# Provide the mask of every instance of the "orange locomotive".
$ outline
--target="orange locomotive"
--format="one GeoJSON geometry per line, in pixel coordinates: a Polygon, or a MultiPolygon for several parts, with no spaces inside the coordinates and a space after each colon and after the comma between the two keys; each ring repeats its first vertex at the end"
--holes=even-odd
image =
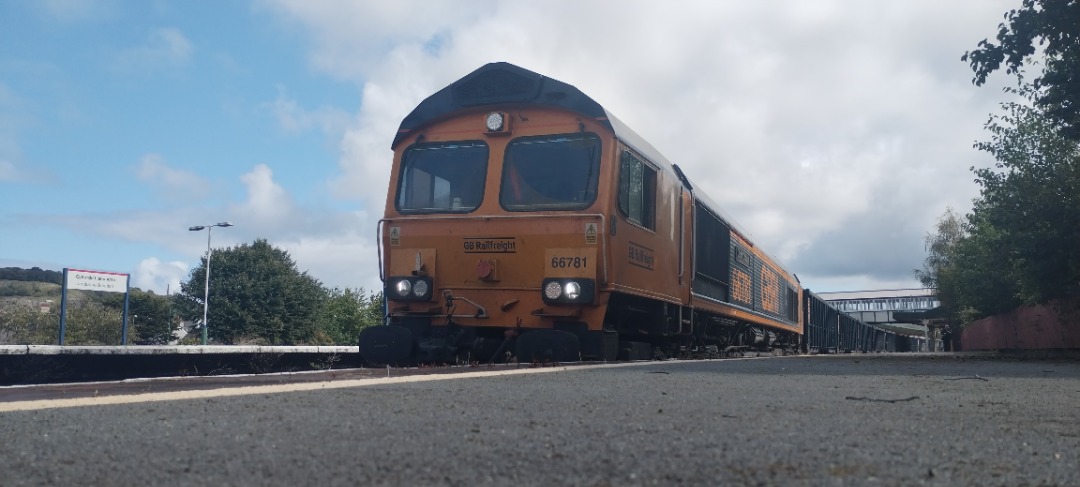
{"type": "Polygon", "coordinates": [[[384,219],[379,222],[380,271],[387,305],[387,326],[368,327],[360,335],[360,352],[368,362],[392,364],[507,361],[645,359],[733,347],[796,350],[803,329],[798,280],[755,246],[680,170],[588,96],[572,86],[507,63],[485,65],[423,101],[403,121],[393,143],[394,159],[384,219]]]}

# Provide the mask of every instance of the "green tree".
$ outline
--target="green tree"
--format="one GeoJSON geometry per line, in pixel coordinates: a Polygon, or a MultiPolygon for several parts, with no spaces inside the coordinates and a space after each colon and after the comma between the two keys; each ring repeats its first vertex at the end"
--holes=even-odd
{"type": "MultiPolygon", "coordinates": [[[[122,341],[122,324],[120,311],[93,301],[85,301],[68,303],[64,345],[120,345],[122,341]]],[[[0,311],[0,344],[57,344],[59,338],[60,306],[54,306],[48,313],[42,313],[35,309],[25,308],[10,308],[0,311]]],[[[139,339],[138,326],[131,326],[128,331],[129,342],[139,339]]]]}
{"type": "Polygon", "coordinates": [[[1005,16],[1006,22],[999,24],[996,44],[985,39],[978,44],[978,49],[964,53],[961,60],[969,62],[975,74],[973,81],[976,85],[984,84],[989,74],[999,69],[1004,61],[1007,73],[1022,76],[1025,59],[1031,59],[1036,53],[1036,40],[1042,51],[1043,69],[1042,75],[1034,79],[1033,86],[1041,91],[1036,102],[1064,137],[1080,141],[1080,19],[1080,0],[1023,0],[1021,8],[1008,11],[1005,16]]]}
{"type": "Polygon", "coordinates": [[[328,296],[320,313],[319,321],[320,329],[320,343],[331,343],[337,345],[355,345],[361,329],[368,326],[383,324],[383,298],[382,293],[366,293],[363,288],[355,290],[348,288],[343,289],[335,288],[327,292],[328,296]]]}
{"type": "MultiPolygon", "coordinates": [[[[120,311],[95,301],[87,301],[82,303],[68,304],[65,337],[65,345],[120,345],[122,341],[122,316],[120,311]]],[[[128,326],[128,337],[129,343],[139,340],[138,326],[128,326]]],[[[57,314],[57,325],[53,325],[58,330],[59,315],[57,314]]]]}
{"type": "MultiPolygon", "coordinates": [[[[59,285],[37,282],[21,284],[32,284],[34,292],[15,299],[8,299],[0,309],[0,344],[57,344],[59,337],[61,291],[59,285]],[[41,312],[38,304],[46,298],[53,298],[49,311],[41,312]],[[44,290],[36,286],[44,286],[44,290]]],[[[121,345],[123,331],[122,312],[123,294],[85,291],[68,291],[65,345],[121,345]]],[[[143,323],[129,318],[128,343],[138,343],[142,338],[143,323]]],[[[142,292],[133,288],[133,296],[142,292]]]]}
{"type": "Polygon", "coordinates": [[[983,317],[1010,311],[1021,304],[1018,298],[1017,281],[1010,243],[1007,233],[979,219],[978,214],[969,214],[965,226],[966,236],[957,241],[953,251],[952,264],[941,280],[942,294],[950,296],[951,316],[964,324],[983,317]]]}
{"type": "Polygon", "coordinates": [[[42,313],[32,307],[14,306],[8,306],[0,309],[0,344],[10,345],[53,344],[58,344],[59,320],[59,311],[55,309],[48,313],[42,313]]]}
{"type": "Polygon", "coordinates": [[[977,221],[976,215],[970,214],[960,218],[952,209],[948,209],[937,222],[936,233],[926,234],[925,241],[928,254],[921,269],[916,269],[914,273],[924,286],[933,289],[944,310],[946,319],[952,323],[964,323],[985,316],[1010,310],[1019,304],[1012,266],[1001,264],[1008,262],[1008,252],[1001,234],[997,229],[977,221]]]}
{"type": "MultiPolygon", "coordinates": [[[[128,299],[129,343],[156,344],[165,344],[170,340],[174,324],[172,309],[172,303],[168,297],[159,295],[151,291],[143,291],[138,288],[131,288],[128,299]],[[140,333],[138,337],[133,337],[130,327],[136,325],[140,333]]],[[[124,295],[119,293],[108,293],[102,300],[102,304],[122,314],[124,301],[124,295]]]]}
{"type": "Polygon", "coordinates": [[[44,270],[38,267],[33,267],[30,269],[25,269],[17,267],[0,268],[0,280],[30,281],[37,282],[46,282],[60,285],[62,282],[63,273],[58,271],[44,270]]]}
{"type": "Polygon", "coordinates": [[[948,310],[956,310],[958,305],[956,284],[957,260],[957,250],[960,243],[967,235],[964,229],[964,220],[954,212],[951,208],[947,208],[945,213],[940,217],[936,226],[936,233],[928,233],[924,238],[926,250],[928,254],[924,261],[923,268],[914,270],[915,277],[919,279],[923,286],[934,291],[937,298],[948,310]]]}
{"type": "MultiPolygon", "coordinates": [[[[993,155],[997,161],[995,167],[975,169],[976,181],[981,187],[970,218],[974,235],[988,241],[986,245],[998,245],[1001,260],[990,264],[999,269],[1007,267],[1015,281],[1018,298],[1026,304],[1044,303],[1051,300],[1080,297],[1080,161],[1080,148],[1077,141],[1063,138],[1054,121],[1038,106],[1015,102],[1003,103],[1003,114],[993,116],[985,127],[992,134],[989,141],[976,143],[975,147],[993,155]]],[[[1015,92],[1028,100],[1038,99],[1037,92],[1025,86],[1015,92]]]]}
{"type": "MultiPolygon", "coordinates": [[[[210,275],[208,333],[216,341],[227,343],[246,343],[276,345],[294,345],[312,343],[317,337],[317,317],[327,295],[318,280],[304,272],[300,272],[287,252],[273,247],[263,238],[249,244],[213,251],[210,275]]],[[[181,283],[181,291],[174,299],[176,309],[191,320],[197,321],[202,319],[206,262],[205,257],[200,266],[192,271],[187,282],[181,283]]]]}
{"type": "Polygon", "coordinates": [[[991,140],[976,143],[975,147],[993,155],[997,162],[990,168],[972,168],[981,192],[963,222],[948,210],[939,222],[936,234],[927,235],[928,256],[923,268],[915,273],[925,285],[935,288],[940,300],[956,317],[965,322],[1008,311],[1022,304],[1039,304],[1057,300],[1080,306],[1080,213],[1080,150],[1077,142],[1063,137],[1047,114],[1034,103],[1036,92],[1030,85],[1012,91],[1032,103],[1010,102],[1002,104],[1002,113],[992,115],[986,126],[991,140]]]}

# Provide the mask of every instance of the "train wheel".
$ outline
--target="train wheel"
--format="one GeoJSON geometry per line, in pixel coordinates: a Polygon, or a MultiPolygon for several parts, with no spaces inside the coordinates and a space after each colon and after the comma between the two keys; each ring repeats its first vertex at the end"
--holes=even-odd
{"type": "Polygon", "coordinates": [[[619,345],[618,333],[604,330],[602,331],[593,331],[585,332],[581,340],[581,352],[583,360],[588,360],[610,362],[618,359],[619,345]]]}
{"type": "Polygon", "coordinates": [[[411,361],[415,350],[416,342],[412,332],[408,329],[400,326],[390,325],[383,326],[373,326],[365,328],[359,333],[359,353],[364,362],[372,366],[380,366],[406,364],[411,361]]]}
{"type": "Polygon", "coordinates": [[[648,360],[653,360],[653,348],[650,343],[633,341],[620,341],[619,359],[631,361],[648,360]]]}
{"type": "Polygon", "coordinates": [[[515,353],[520,363],[574,362],[580,361],[580,343],[578,337],[571,333],[555,330],[535,330],[521,334],[517,339],[515,353]]]}
{"type": "Polygon", "coordinates": [[[604,332],[603,353],[603,361],[612,362],[618,360],[619,346],[618,333],[612,333],[604,332]]]}

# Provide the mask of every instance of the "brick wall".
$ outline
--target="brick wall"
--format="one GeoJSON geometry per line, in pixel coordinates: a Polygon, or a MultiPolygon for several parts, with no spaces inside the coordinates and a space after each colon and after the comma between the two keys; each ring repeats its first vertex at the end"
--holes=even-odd
{"type": "Polygon", "coordinates": [[[1019,349],[1027,350],[1046,349],[1080,349],[1080,315],[1064,319],[1053,306],[1045,305],[1039,306],[1020,308],[1008,313],[978,320],[964,329],[961,341],[963,350],[996,350],[1019,349]]]}

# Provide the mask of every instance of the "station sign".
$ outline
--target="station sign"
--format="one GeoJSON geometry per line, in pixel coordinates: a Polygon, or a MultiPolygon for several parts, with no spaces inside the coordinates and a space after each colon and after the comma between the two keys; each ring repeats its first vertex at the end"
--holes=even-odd
{"type": "Polygon", "coordinates": [[[64,345],[66,331],[67,299],[69,290],[96,291],[101,292],[124,293],[123,310],[121,316],[121,345],[127,345],[128,314],[130,293],[129,282],[130,274],[103,271],[63,268],[63,285],[61,291],[61,304],[59,334],[59,345],[64,345]]]}
{"type": "Polygon", "coordinates": [[[124,293],[128,291],[128,284],[129,274],[90,270],[70,269],[65,269],[67,274],[66,285],[66,289],[71,290],[79,290],[124,293]]]}

